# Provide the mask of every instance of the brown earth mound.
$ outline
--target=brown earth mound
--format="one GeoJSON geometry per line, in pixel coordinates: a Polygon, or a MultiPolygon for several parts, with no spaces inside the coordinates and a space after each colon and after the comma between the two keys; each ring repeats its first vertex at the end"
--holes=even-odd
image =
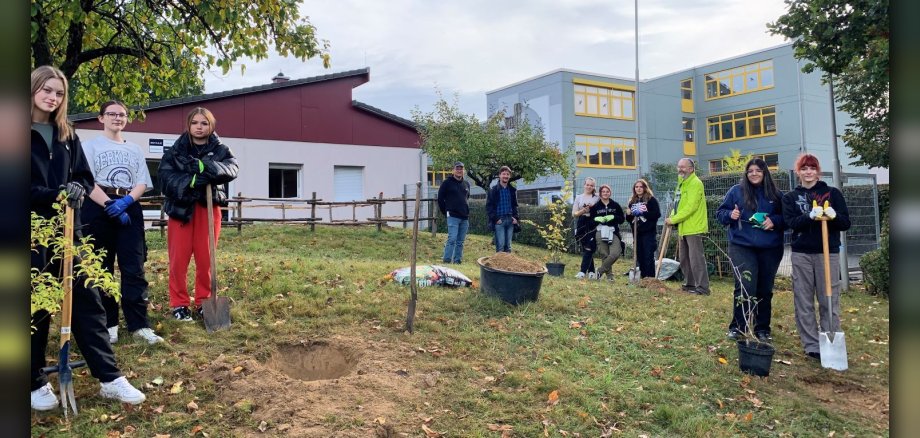
{"type": "Polygon", "coordinates": [[[543,272],[544,268],[542,264],[529,261],[516,256],[510,253],[499,252],[491,256],[484,259],[483,264],[489,268],[511,272],[524,273],[538,273],[543,272]]]}

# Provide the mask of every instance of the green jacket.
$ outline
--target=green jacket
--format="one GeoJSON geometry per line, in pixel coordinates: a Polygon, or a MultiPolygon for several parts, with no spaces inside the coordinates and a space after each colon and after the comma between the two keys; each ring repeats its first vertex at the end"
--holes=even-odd
{"type": "Polygon", "coordinates": [[[670,214],[670,219],[672,224],[677,224],[678,228],[678,232],[680,236],[703,234],[708,233],[708,216],[703,184],[694,172],[688,177],[684,179],[678,177],[677,196],[678,201],[675,209],[670,214]]]}

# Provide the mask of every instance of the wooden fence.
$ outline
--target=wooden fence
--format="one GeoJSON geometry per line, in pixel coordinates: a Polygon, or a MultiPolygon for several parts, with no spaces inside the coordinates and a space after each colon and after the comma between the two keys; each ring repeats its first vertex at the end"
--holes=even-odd
{"type": "MultiPolygon", "coordinates": [[[[415,201],[405,196],[385,198],[382,192],[376,197],[361,201],[324,201],[316,196],[315,191],[310,199],[244,197],[241,192],[234,198],[226,199],[229,205],[220,209],[228,213],[222,223],[222,227],[234,227],[240,235],[244,226],[260,222],[288,224],[308,224],[311,231],[315,231],[316,224],[338,226],[344,225],[349,226],[374,225],[379,232],[387,223],[400,223],[402,228],[407,228],[414,220],[409,213],[409,203],[415,201]],[[280,210],[280,218],[245,216],[253,210],[266,208],[280,210]],[[383,206],[389,203],[399,203],[402,207],[402,214],[398,216],[383,216],[383,206]],[[333,209],[351,209],[351,219],[333,219],[333,209]],[[373,209],[369,218],[365,213],[367,208],[373,209]],[[323,214],[322,209],[327,209],[328,215],[323,214]],[[309,215],[304,214],[309,210],[309,215]]],[[[144,196],[140,200],[142,206],[149,211],[153,207],[159,207],[159,218],[150,218],[144,220],[152,227],[159,227],[161,236],[165,235],[165,229],[168,222],[164,209],[164,196],[144,196]]],[[[429,229],[433,236],[437,229],[436,203],[436,198],[423,198],[422,202],[427,203],[430,217],[419,217],[420,221],[429,221],[429,229]]]]}

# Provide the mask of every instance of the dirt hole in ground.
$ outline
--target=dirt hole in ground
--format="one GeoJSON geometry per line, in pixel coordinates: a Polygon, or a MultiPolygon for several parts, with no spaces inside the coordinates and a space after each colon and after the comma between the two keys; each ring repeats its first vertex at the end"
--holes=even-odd
{"type": "Polygon", "coordinates": [[[313,343],[281,346],[272,357],[271,364],[272,368],[292,378],[307,381],[327,380],[343,377],[351,373],[357,364],[358,358],[350,350],[334,346],[324,342],[311,342],[313,343]]]}

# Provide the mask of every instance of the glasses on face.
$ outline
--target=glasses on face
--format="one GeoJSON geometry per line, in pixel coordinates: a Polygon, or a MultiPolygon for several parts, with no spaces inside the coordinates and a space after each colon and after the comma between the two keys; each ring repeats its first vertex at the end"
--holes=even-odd
{"type": "Polygon", "coordinates": [[[105,112],[104,115],[111,118],[115,119],[122,118],[126,118],[128,114],[121,112],[105,112]]]}

